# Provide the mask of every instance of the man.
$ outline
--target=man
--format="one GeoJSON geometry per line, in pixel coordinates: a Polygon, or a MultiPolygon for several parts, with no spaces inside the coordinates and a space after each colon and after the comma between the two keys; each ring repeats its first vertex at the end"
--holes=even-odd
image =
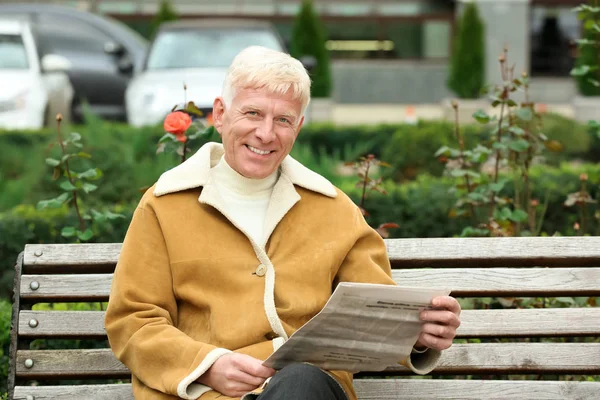
{"type": "MultiPolygon", "coordinates": [[[[365,221],[357,206],[331,183],[288,156],[303,123],[303,115],[310,98],[310,79],[300,63],[286,54],[253,46],[236,56],[228,72],[221,97],[215,99],[213,107],[214,126],[221,135],[223,144],[209,143],[184,163],[166,172],[144,196],[134,214],[115,273],[105,324],[113,352],[131,371],[135,399],[228,399],[232,398],[342,400],[356,398],[350,373],[343,371],[325,371],[307,364],[292,365],[276,372],[261,363],[293,333],[323,308],[337,282],[346,281],[394,284],[383,240],[365,221]]],[[[451,296],[433,299],[437,310],[424,312],[422,333],[408,364],[415,373],[427,373],[433,368],[441,350],[450,347],[459,323],[460,306],[451,296]]]]}

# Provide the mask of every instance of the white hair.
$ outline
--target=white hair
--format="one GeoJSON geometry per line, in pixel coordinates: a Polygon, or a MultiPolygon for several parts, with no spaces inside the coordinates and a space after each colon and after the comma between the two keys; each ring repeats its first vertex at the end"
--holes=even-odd
{"type": "Polygon", "coordinates": [[[250,88],[256,89],[265,88],[274,94],[286,94],[291,88],[294,99],[301,100],[303,115],[310,101],[310,89],[311,83],[309,75],[301,62],[285,53],[260,46],[250,46],[240,52],[234,59],[228,70],[222,89],[222,96],[226,107],[230,107],[234,97],[239,89],[250,88]]]}

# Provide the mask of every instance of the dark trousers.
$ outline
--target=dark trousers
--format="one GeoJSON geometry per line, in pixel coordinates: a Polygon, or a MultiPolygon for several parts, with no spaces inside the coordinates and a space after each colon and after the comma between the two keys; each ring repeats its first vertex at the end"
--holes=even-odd
{"type": "Polygon", "coordinates": [[[274,375],[269,382],[266,388],[256,400],[348,400],[340,384],[332,377],[322,370],[314,366],[307,364],[293,364],[285,367],[274,375]]]}

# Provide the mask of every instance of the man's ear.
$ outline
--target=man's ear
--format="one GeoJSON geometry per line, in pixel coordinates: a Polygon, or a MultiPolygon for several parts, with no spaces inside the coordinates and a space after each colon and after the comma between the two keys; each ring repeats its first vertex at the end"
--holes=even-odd
{"type": "Polygon", "coordinates": [[[302,116],[297,126],[296,131],[296,137],[298,136],[303,125],[305,117],[303,116],[302,116]]]}
{"type": "Polygon", "coordinates": [[[222,97],[216,97],[213,103],[213,113],[212,111],[213,124],[216,130],[221,134],[221,129],[223,125],[223,119],[225,111],[225,105],[224,101],[222,97]]]}

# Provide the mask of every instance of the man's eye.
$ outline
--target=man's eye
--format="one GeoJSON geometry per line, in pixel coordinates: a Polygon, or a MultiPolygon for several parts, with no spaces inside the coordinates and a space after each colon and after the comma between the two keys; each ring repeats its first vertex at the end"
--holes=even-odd
{"type": "Polygon", "coordinates": [[[285,123],[289,123],[289,120],[287,118],[281,117],[280,119],[279,117],[279,122],[285,123]]]}
{"type": "Polygon", "coordinates": [[[259,114],[255,111],[250,111],[246,112],[247,115],[251,115],[254,116],[259,114]]]}

